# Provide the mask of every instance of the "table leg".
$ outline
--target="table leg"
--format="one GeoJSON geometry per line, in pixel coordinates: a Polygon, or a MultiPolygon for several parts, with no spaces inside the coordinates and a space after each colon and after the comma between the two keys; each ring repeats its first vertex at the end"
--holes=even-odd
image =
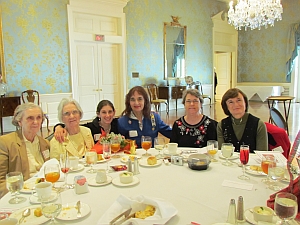
{"type": "Polygon", "coordinates": [[[3,134],[3,123],[2,118],[1,116],[0,120],[1,134],[2,136],[3,134]]]}
{"type": "Polygon", "coordinates": [[[286,106],[285,102],[287,101],[283,101],[284,105],[285,120],[286,120],[287,133],[289,136],[288,124],[288,120],[290,108],[291,100],[287,100],[290,101],[288,103],[288,107],[286,110],[286,106]]]}

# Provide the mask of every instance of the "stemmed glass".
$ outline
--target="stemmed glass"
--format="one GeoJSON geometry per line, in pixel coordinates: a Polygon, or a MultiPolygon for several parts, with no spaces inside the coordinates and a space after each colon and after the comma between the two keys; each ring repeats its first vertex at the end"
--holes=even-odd
{"type": "Polygon", "coordinates": [[[120,144],[119,140],[115,139],[111,140],[111,151],[114,152],[114,155],[110,157],[113,158],[119,158],[120,156],[116,154],[120,149],[120,144]]]}
{"type": "Polygon", "coordinates": [[[85,155],[86,163],[87,164],[91,166],[91,168],[85,172],[90,173],[96,173],[96,171],[97,170],[93,169],[93,165],[96,164],[97,160],[97,153],[94,151],[87,151],[85,155]]]}
{"type": "Polygon", "coordinates": [[[23,188],[24,181],[23,180],[23,176],[21,172],[9,172],[6,176],[6,184],[7,188],[11,193],[14,197],[11,199],[9,201],[10,204],[17,204],[26,201],[26,198],[18,196],[16,195],[19,195],[19,191],[23,188]]]}
{"type": "Polygon", "coordinates": [[[208,140],[207,143],[207,153],[209,156],[212,162],[216,162],[219,160],[215,159],[215,157],[216,153],[217,155],[218,149],[218,142],[215,140],[208,140]]]}
{"type": "Polygon", "coordinates": [[[298,210],[298,207],[297,198],[295,195],[286,192],[276,193],[274,209],[277,216],[282,220],[280,223],[281,224],[288,224],[287,222],[295,218],[297,214],[298,210]]]}
{"type": "Polygon", "coordinates": [[[104,143],[102,144],[103,150],[103,157],[106,161],[106,168],[107,166],[106,170],[107,174],[109,171],[108,162],[111,157],[111,148],[110,143],[104,143]]]}
{"type": "Polygon", "coordinates": [[[45,165],[44,172],[46,181],[51,182],[54,189],[55,182],[57,182],[59,180],[60,176],[60,168],[59,164],[52,164],[50,165],[45,165]]]}
{"type": "Polygon", "coordinates": [[[75,187],[71,184],[67,184],[67,176],[70,169],[70,162],[67,151],[65,154],[60,154],[60,166],[61,170],[65,175],[65,185],[64,183],[63,188],[67,189],[71,189],[75,187]]]}
{"type": "Polygon", "coordinates": [[[278,191],[282,189],[283,187],[284,186],[279,184],[278,179],[280,179],[284,177],[285,170],[284,168],[280,166],[275,163],[271,163],[270,165],[269,163],[268,172],[269,178],[271,178],[271,182],[269,184],[268,188],[274,190],[274,191],[278,191]]]}
{"type": "Polygon", "coordinates": [[[56,197],[55,199],[47,197],[43,198],[43,196],[41,196],[41,205],[42,213],[46,218],[50,218],[51,220],[50,224],[55,224],[55,218],[60,214],[62,210],[62,206],[61,195],[59,190],[57,190],[55,191],[56,197]]]}
{"type": "Polygon", "coordinates": [[[248,163],[249,159],[249,146],[247,145],[241,145],[240,148],[240,161],[242,165],[243,173],[243,175],[241,175],[237,178],[244,180],[248,180],[250,179],[249,177],[245,175],[245,165],[248,163]]]}
{"type": "Polygon", "coordinates": [[[263,183],[268,184],[270,183],[270,177],[268,171],[269,173],[269,165],[271,164],[275,164],[276,166],[275,157],[272,155],[264,155],[262,159],[261,164],[262,171],[266,174],[267,174],[267,177],[261,180],[263,183]]]}
{"type": "Polygon", "coordinates": [[[147,151],[151,148],[152,144],[152,138],[149,136],[142,136],[141,139],[141,144],[142,148],[146,151],[146,155],[145,153],[144,156],[150,156],[147,151]]]}
{"type": "Polygon", "coordinates": [[[157,156],[158,159],[162,158],[161,152],[165,147],[165,139],[163,138],[156,137],[154,140],[154,147],[159,153],[157,156]]]}
{"type": "Polygon", "coordinates": [[[228,157],[229,159],[233,154],[233,144],[231,143],[223,143],[221,148],[221,152],[223,156],[226,160],[226,161],[222,163],[223,165],[227,166],[231,166],[232,164],[232,163],[228,161],[228,157]]]}

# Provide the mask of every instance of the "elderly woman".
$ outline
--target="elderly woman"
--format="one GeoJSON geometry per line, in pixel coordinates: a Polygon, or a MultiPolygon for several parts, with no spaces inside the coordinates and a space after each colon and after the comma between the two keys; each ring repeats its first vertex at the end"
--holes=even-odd
{"type": "Polygon", "coordinates": [[[79,104],[76,100],[64,98],[61,101],[58,107],[58,118],[60,122],[64,123],[67,134],[63,142],[61,143],[54,138],[50,142],[51,151],[50,152],[50,158],[55,158],[59,160],[61,153],[68,152],[68,154],[73,156],[77,156],[81,159],[85,154],[85,152],[90,150],[94,144],[93,138],[90,129],[79,125],[80,124],[80,120],[83,116],[83,112],[79,104]]]}
{"type": "Polygon", "coordinates": [[[198,90],[196,89],[186,89],[183,94],[183,99],[182,103],[184,104],[185,110],[186,115],[181,117],[174,122],[172,130],[172,134],[170,142],[178,143],[178,147],[203,147],[207,146],[207,140],[217,140],[217,122],[214,120],[202,114],[201,111],[203,100],[198,90]]]}
{"type": "Polygon", "coordinates": [[[153,142],[155,137],[157,137],[159,132],[165,136],[165,137],[170,138],[171,134],[171,128],[163,122],[158,114],[151,112],[151,104],[147,93],[144,88],[140,86],[136,86],[131,89],[126,96],[125,103],[126,109],[122,112],[123,116],[118,120],[118,129],[120,133],[129,139],[136,140],[136,144],[141,148],[141,136],[150,136],[153,142]]]}
{"type": "Polygon", "coordinates": [[[224,112],[228,117],[219,122],[217,129],[218,139],[218,143],[220,147],[224,143],[232,143],[234,146],[237,153],[240,149],[240,145],[249,145],[250,152],[254,154],[254,150],[268,150],[268,141],[266,127],[263,121],[249,113],[247,113],[248,109],[248,99],[246,95],[240,90],[236,88],[229,89],[223,96],[221,103],[224,112]]]}
{"type": "Polygon", "coordinates": [[[37,135],[41,127],[41,125],[44,120],[44,115],[41,108],[33,103],[26,103],[21,105],[20,105],[15,109],[12,124],[20,128],[19,130],[0,137],[0,198],[8,191],[6,188],[6,174],[10,172],[18,171],[22,172],[24,180],[27,180],[39,171],[45,161],[49,160],[49,152],[50,146],[48,141],[37,135]]]}

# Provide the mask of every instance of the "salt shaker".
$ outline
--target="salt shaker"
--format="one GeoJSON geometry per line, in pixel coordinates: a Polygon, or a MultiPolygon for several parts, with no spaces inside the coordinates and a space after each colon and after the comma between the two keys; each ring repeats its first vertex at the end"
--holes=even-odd
{"type": "Polygon", "coordinates": [[[227,223],[234,224],[236,224],[236,207],[235,200],[233,199],[231,199],[230,202],[228,213],[227,223]]]}
{"type": "Polygon", "coordinates": [[[245,221],[244,210],[244,206],[243,197],[241,196],[239,196],[237,206],[237,222],[243,222],[245,221]]]}
{"type": "Polygon", "coordinates": [[[133,170],[134,175],[141,173],[139,171],[139,169],[138,159],[136,156],[134,159],[134,172],[133,170]]]}
{"type": "Polygon", "coordinates": [[[132,162],[130,158],[128,158],[128,163],[127,161],[128,167],[127,171],[130,172],[132,172],[132,162]]]}

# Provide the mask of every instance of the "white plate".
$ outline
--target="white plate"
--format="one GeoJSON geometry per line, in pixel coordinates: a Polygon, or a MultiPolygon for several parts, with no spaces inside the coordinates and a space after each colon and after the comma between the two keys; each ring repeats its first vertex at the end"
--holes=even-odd
{"type": "MultiPolygon", "coordinates": [[[[232,160],[239,159],[239,153],[234,152],[232,156],[229,158],[228,159],[228,160],[232,160]]],[[[226,159],[222,154],[221,152],[219,155],[219,158],[224,159],[226,159]]]]}
{"type": "Polygon", "coordinates": [[[246,166],[245,171],[248,175],[249,174],[257,176],[266,176],[266,174],[262,171],[258,171],[250,169],[250,166],[246,166]]]}
{"type": "MultiPolygon", "coordinates": [[[[36,193],[35,193],[31,195],[29,199],[30,203],[33,204],[39,204],[41,203],[39,199],[38,198],[36,193]]],[[[49,200],[52,201],[56,200],[58,196],[56,191],[52,191],[51,196],[49,200]]]]}
{"type": "Polygon", "coordinates": [[[163,152],[163,154],[168,155],[179,155],[183,152],[181,150],[177,149],[176,153],[169,153],[169,150],[167,149],[166,148],[163,152]]]}
{"type": "Polygon", "coordinates": [[[126,163],[127,163],[129,156],[133,156],[138,158],[139,159],[142,157],[138,155],[125,155],[121,157],[120,160],[121,162],[126,163]]]}
{"type": "Polygon", "coordinates": [[[71,168],[69,172],[71,173],[72,172],[76,172],[80,171],[84,169],[84,165],[80,164],[78,164],[78,168],[75,169],[71,168]]]}
{"type": "Polygon", "coordinates": [[[77,208],[76,203],[78,202],[73,202],[71,203],[63,204],[61,213],[58,215],[57,219],[69,221],[67,220],[75,220],[80,219],[86,216],[90,213],[91,210],[89,205],[85,203],[81,202],[81,207],[80,209],[81,213],[81,217],[77,218],[77,208]]]}
{"type": "Polygon", "coordinates": [[[107,159],[98,160],[97,163],[101,163],[111,160],[111,158],[107,159]]]}
{"type": "Polygon", "coordinates": [[[39,217],[34,216],[34,211],[36,208],[40,208],[40,206],[28,206],[30,207],[25,207],[17,210],[13,212],[10,216],[10,218],[13,218],[18,219],[18,220],[22,218],[22,214],[25,209],[30,208],[31,210],[31,211],[30,215],[23,220],[22,224],[27,225],[25,224],[35,225],[39,225],[44,223],[50,220],[51,219],[47,218],[44,216],[43,215],[39,217]]]}
{"type": "Polygon", "coordinates": [[[20,190],[20,193],[31,194],[34,187],[35,187],[36,183],[35,184],[36,180],[37,179],[31,179],[24,182],[24,184],[23,189],[20,190]]]}
{"type": "Polygon", "coordinates": [[[87,180],[88,181],[88,185],[91,186],[97,186],[95,187],[99,186],[103,186],[111,183],[112,179],[110,176],[107,176],[107,181],[103,183],[98,183],[96,182],[95,177],[92,177],[87,180]]]}
{"type": "Polygon", "coordinates": [[[154,167],[158,166],[162,164],[162,160],[157,159],[157,163],[153,165],[149,165],[147,162],[147,158],[142,158],[144,159],[139,160],[139,165],[143,166],[144,167],[154,167]]]}
{"type": "Polygon", "coordinates": [[[130,186],[134,185],[139,183],[139,179],[135,176],[133,176],[133,182],[131,183],[125,184],[120,182],[120,178],[118,177],[114,178],[112,181],[112,182],[114,185],[123,187],[130,186]]]}
{"type": "Polygon", "coordinates": [[[214,225],[233,225],[229,223],[213,223],[215,224],[211,224],[214,225]]]}
{"type": "MultiPolygon", "coordinates": [[[[254,220],[253,212],[250,211],[250,209],[246,209],[244,213],[246,221],[247,221],[252,224],[257,225],[258,223],[258,222],[254,220]]],[[[272,224],[276,224],[276,223],[279,219],[278,217],[274,215],[273,218],[272,224]]]]}

